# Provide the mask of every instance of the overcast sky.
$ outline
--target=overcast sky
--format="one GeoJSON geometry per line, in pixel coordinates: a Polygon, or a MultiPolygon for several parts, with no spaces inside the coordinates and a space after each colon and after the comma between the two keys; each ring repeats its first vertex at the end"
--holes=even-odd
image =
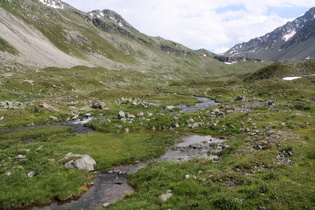
{"type": "Polygon", "coordinates": [[[63,1],[80,10],[86,12],[98,9],[102,10],[107,9],[113,10],[122,16],[129,23],[141,32],[151,36],[159,36],[182,44],[192,49],[197,49],[204,48],[213,52],[218,53],[224,52],[239,43],[248,41],[252,38],[261,36],[305,13],[306,11],[315,6],[314,0],[209,0],[87,0],[63,0],[63,1]]]}

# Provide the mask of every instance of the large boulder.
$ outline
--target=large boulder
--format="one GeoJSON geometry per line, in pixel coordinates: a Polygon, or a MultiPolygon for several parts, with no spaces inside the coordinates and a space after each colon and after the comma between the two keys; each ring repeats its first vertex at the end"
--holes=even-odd
{"type": "Polygon", "coordinates": [[[75,168],[84,170],[93,171],[94,170],[94,166],[96,163],[96,161],[88,155],[84,155],[68,153],[65,157],[61,159],[61,161],[65,161],[67,162],[63,165],[66,167],[71,168],[75,168]]]}
{"type": "Polygon", "coordinates": [[[92,108],[95,109],[99,109],[103,110],[108,108],[106,103],[102,102],[95,102],[93,103],[92,104],[92,108]]]}

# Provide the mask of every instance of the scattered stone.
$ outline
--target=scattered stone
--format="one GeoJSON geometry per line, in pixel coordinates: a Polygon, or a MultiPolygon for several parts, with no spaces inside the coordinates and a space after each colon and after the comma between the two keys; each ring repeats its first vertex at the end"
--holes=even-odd
{"type": "Polygon", "coordinates": [[[184,177],[185,181],[187,178],[188,180],[190,176],[189,175],[185,175],[184,177]]]}
{"type": "Polygon", "coordinates": [[[27,160],[26,156],[21,154],[19,154],[19,155],[15,157],[17,159],[21,161],[23,161],[27,160]]]}
{"type": "Polygon", "coordinates": [[[10,171],[6,171],[5,174],[7,176],[11,176],[12,174],[10,171]]]}
{"type": "Polygon", "coordinates": [[[308,99],[311,101],[315,101],[315,96],[308,99]]]}
{"type": "Polygon", "coordinates": [[[28,149],[21,149],[18,151],[23,152],[30,152],[32,150],[28,149]]]}
{"type": "Polygon", "coordinates": [[[93,102],[91,107],[94,109],[99,109],[103,110],[108,108],[106,103],[102,102],[93,102]]]}
{"type": "Polygon", "coordinates": [[[102,120],[101,118],[99,122],[102,123],[111,123],[111,120],[107,118],[102,118],[102,120]]]}
{"type": "Polygon", "coordinates": [[[177,128],[181,126],[177,123],[173,124],[172,123],[172,128],[177,128]]]}
{"type": "Polygon", "coordinates": [[[56,108],[44,102],[45,103],[43,103],[39,106],[41,107],[48,110],[56,112],[58,112],[60,111],[56,108]]]}
{"type": "Polygon", "coordinates": [[[166,105],[165,110],[171,110],[176,108],[176,106],[167,106],[166,105]]]}
{"type": "Polygon", "coordinates": [[[42,145],[40,146],[35,150],[38,151],[39,151],[43,149],[43,146],[42,145]]]}
{"type": "Polygon", "coordinates": [[[159,197],[161,201],[166,202],[170,197],[171,199],[172,195],[171,190],[168,190],[166,194],[163,194],[159,196],[159,197]]]}
{"type": "Polygon", "coordinates": [[[28,173],[27,176],[27,177],[31,178],[35,176],[37,174],[33,171],[32,171],[28,173]]]}
{"type": "Polygon", "coordinates": [[[241,100],[239,101],[245,101],[245,97],[240,95],[236,97],[238,98],[235,99],[235,101],[241,100]]]}
{"type": "Polygon", "coordinates": [[[63,165],[66,167],[71,168],[75,168],[84,170],[93,171],[94,170],[94,166],[96,163],[97,162],[88,155],[83,155],[68,153],[65,157],[60,160],[60,161],[64,161],[64,160],[68,161],[63,165]]]}
{"type": "Polygon", "coordinates": [[[58,118],[54,116],[50,116],[49,118],[55,121],[58,121],[58,118]]]}
{"type": "Polygon", "coordinates": [[[131,104],[135,106],[142,106],[146,108],[150,106],[157,106],[156,104],[148,102],[138,98],[139,99],[133,98],[125,98],[121,97],[123,98],[117,100],[116,102],[118,105],[131,104]]]}
{"type": "Polygon", "coordinates": [[[121,119],[125,118],[125,112],[123,111],[119,111],[118,116],[119,119],[121,119]]]}
{"type": "Polygon", "coordinates": [[[110,206],[110,203],[105,203],[101,206],[105,208],[110,206]]]}
{"type": "Polygon", "coordinates": [[[91,117],[93,115],[90,113],[86,113],[85,116],[87,118],[91,117]]]}
{"type": "Polygon", "coordinates": [[[138,118],[142,118],[143,120],[144,116],[144,113],[143,112],[139,112],[138,114],[137,112],[137,116],[138,118]]]}
{"type": "Polygon", "coordinates": [[[124,183],[120,180],[116,180],[115,179],[114,184],[118,185],[122,185],[124,183]]]}

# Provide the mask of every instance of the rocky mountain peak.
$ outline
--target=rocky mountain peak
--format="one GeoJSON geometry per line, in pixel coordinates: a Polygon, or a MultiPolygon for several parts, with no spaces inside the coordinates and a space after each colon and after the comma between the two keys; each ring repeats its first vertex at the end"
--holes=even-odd
{"type": "Polygon", "coordinates": [[[64,9],[66,8],[66,4],[63,2],[59,0],[38,0],[42,3],[50,7],[58,9],[64,9]]]}
{"type": "Polygon", "coordinates": [[[235,46],[223,54],[226,56],[233,57],[239,56],[259,59],[268,60],[289,59],[296,58],[300,60],[304,60],[315,59],[315,48],[313,43],[315,43],[315,7],[312,8],[303,15],[291,21],[269,33],[263,36],[252,39],[250,41],[235,45],[235,46]],[[309,41],[309,44],[304,44],[309,41]]]}
{"type": "Polygon", "coordinates": [[[100,10],[93,10],[87,14],[93,18],[103,18],[108,19],[118,24],[119,26],[124,27],[129,26],[129,24],[117,13],[111,10],[107,9],[106,9],[102,11],[100,10]]]}

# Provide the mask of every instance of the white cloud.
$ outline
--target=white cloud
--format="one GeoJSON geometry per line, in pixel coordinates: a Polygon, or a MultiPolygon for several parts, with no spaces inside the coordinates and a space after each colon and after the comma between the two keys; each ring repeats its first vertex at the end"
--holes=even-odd
{"type": "Polygon", "coordinates": [[[266,0],[262,1],[244,0],[230,0],[220,1],[198,0],[132,0],[108,0],[104,1],[100,0],[63,0],[80,10],[87,12],[96,9],[110,9],[115,11],[121,15],[132,25],[140,31],[151,36],[158,36],[178,42],[194,49],[204,48],[217,53],[230,48],[238,43],[247,41],[258,36],[261,36],[286,23],[289,19],[283,18],[267,11],[271,7],[281,8],[286,7],[305,7],[305,12],[313,6],[313,0],[266,0]]]}

